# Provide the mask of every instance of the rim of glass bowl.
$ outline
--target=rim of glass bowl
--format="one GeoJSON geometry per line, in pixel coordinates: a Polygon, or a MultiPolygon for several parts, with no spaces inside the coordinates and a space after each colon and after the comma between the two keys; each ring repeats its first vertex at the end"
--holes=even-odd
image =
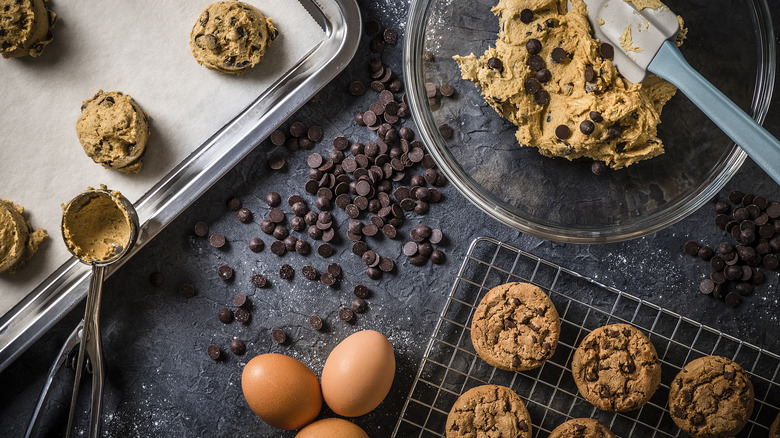
{"type": "MultiPolygon", "coordinates": [[[[429,152],[441,170],[463,195],[482,210],[500,222],[525,233],[544,239],[562,242],[583,244],[619,242],[644,236],[663,229],[685,218],[715,196],[737,172],[747,157],[744,151],[732,142],[726,159],[709,173],[708,180],[679,201],[639,220],[633,221],[622,226],[584,229],[568,228],[536,222],[530,218],[513,212],[510,205],[495,199],[465,172],[448,150],[428,107],[425,92],[423,72],[423,51],[426,26],[430,8],[437,0],[413,0],[407,22],[407,36],[405,40],[403,56],[403,73],[408,82],[407,95],[412,115],[429,152]]],[[[750,110],[751,116],[761,124],[765,119],[771,99],[775,78],[776,54],[773,29],[767,0],[747,0],[755,26],[755,34],[757,42],[757,70],[750,110]]]]}

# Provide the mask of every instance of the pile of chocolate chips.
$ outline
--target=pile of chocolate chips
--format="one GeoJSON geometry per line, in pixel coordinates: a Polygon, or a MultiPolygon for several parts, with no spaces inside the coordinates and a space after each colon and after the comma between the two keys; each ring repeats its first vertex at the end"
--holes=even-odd
{"type": "Polygon", "coordinates": [[[741,302],[742,297],[752,294],[756,285],[762,284],[765,280],[765,273],[759,267],[777,271],[780,264],[777,254],[780,250],[780,204],[768,201],[765,197],[746,194],[736,189],[728,195],[728,200],[716,200],[714,207],[716,213],[715,224],[732,236],[733,242],[723,241],[714,248],[689,240],[684,246],[685,253],[709,262],[713,272],[699,284],[699,292],[724,301],[729,307],[737,307],[741,302]]]}

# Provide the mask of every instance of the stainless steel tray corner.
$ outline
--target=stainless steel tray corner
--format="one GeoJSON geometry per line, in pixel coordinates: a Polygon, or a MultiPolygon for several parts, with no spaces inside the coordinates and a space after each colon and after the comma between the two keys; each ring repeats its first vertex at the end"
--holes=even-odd
{"type": "MultiPolygon", "coordinates": [[[[137,243],[131,255],[137,252],[271,133],[344,69],[356,53],[361,33],[361,16],[356,0],[299,0],[325,32],[325,39],[298,63],[233,119],[201,145],[143,196],[135,205],[142,223],[137,243]]],[[[16,306],[0,318],[0,371],[2,371],[84,298],[88,288],[89,267],[79,263],[74,258],[62,265],[16,306]]],[[[109,271],[109,275],[120,266],[115,266],[109,271]]]]}

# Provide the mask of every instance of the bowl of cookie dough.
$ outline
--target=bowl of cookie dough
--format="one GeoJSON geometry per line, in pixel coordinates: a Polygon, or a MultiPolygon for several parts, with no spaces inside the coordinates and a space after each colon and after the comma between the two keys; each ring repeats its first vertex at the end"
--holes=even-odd
{"type": "MultiPolygon", "coordinates": [[[[561,242],[602,243],[628,240],[656,232],[686,217],[714,197],[738,170],[747,156],[685,97],[664,81],[652,77],[637,85],[624,80],[611,62],[610,49],[592,37],[584,6],[567,8],[567,0],[413,0],[408,20],[404,54],[404,73],[407,83],[407,98],[420,135],[442,171],[468,199],[500,222],[537,237],[561,242]]],[[[668,0],[665,5],[681,17],[684,31],[678,37],[681,52],[692,66],[755,119],[762,123],[768,109],[775,80],[775,46],[767,0],[668,0]]]]}

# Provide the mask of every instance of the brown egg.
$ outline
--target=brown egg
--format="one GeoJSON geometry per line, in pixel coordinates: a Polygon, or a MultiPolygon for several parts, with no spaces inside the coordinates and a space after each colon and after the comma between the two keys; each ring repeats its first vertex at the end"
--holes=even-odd
{"type": "Polygon", "coordinates": [[[245,365],[242,376],[242,389],[246,400],[252,410],[264,421],[272,426],[287,430],[299,429],[314,421],[321,409],[323,399],[319,383],[316,376],[306,365],[291,357],[280,354],[269,353],[256,356],[245,365]]]}
{"type": "Polygon", "coordinates": [[[372,330],[365,330],[353,334],[338,344],[329,355],[324,366],[321,380],[323,396],[327,404],[336,414],[348,417],[355,417],[368,413],[379,405],[388,393],[393,382],[395,371],[395,359],[391,343],[383,334],[372,330]]]}
{"type": "Polygon", "coordinates": [[[344,419],[332,418],[320,420],[310,424],[298,432],[295,438],[368,438],[368,435],[358,426],[344,419]]]}

